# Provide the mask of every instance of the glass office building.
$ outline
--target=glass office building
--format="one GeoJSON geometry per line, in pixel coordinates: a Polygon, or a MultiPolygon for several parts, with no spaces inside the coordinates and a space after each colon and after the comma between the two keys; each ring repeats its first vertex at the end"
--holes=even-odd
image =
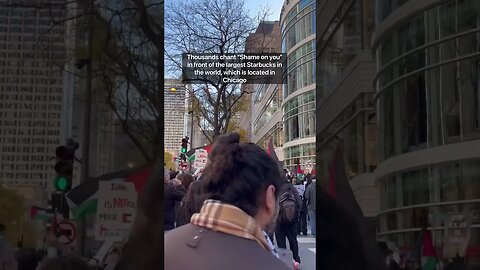
{"type": "Polygon", "coordinates": [[[284,166],[290,169],[295,168],[298,163],[303,168],[305,164],[310,162],[315,164],[315,90],[316,86],[315,73],[315,34],[316,30],[315,1],[311,0],[290,1],[286,0],[284,4],[281,15],[282,50],[287,56],[287,67],[283,89],[283,100],[282,104],[283,112],[283,128],[285,142],[283,146],[284,154],[284,166]]]}
{"type": "Polygon", "coordinates": [[[381,195],[380,230],[378,235],[394,242],[403,249],[413,249],[423,221],[427,221],[429,228],[432,232],[435,247],[441,251],[444,238],[444,229],[452,215],[462,215],[470,222],[471,234],[466,256],[478,259],[480,255],[480,62],[480,6],[478,0],[425,1],[377,0],[377,26],[372,42],[377,61],[377,74],[374,82],[377,89],[379,125],[379,163],[376,173],[381,195]]]}

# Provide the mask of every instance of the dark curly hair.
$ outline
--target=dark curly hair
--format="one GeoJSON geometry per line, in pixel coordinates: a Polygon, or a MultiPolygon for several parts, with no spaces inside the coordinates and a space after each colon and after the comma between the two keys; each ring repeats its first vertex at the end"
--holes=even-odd
{"type": "Polygon", "coordinates": [[[189,187],[187,192],[181,203],[181,205],[178,210],[176,222],[178,227],[189,223],[192,215],[199,212],[202,206],[204,200],[203,191],[203,185],[202,181],[197,180],[192,182],[189,187]]]}
{"type": "Polygon", "coordinates": [[[252,143],[240,143],[240,137],[238,133],[231,133],[219,137],[215,143],[208,162],[201,180],[204,184],[205,198],[217,200],[236,206],[251,216],[255,216],[261,203],[264,199],[265,190],[272,184],[275,188],[275,194],[278,198],[279,189],[284,181],[285,177],[280,167],[262,148],[252,143]]]}
{"type": "Polygon", "coordinates": [[[186,189],[184,190],[188,190],[188,189],[190,185],[194,180],[193,176],[187,173],[183,173],[178,175],[177,174],[176,178],[181,181],[183,186],[186,189]]]}

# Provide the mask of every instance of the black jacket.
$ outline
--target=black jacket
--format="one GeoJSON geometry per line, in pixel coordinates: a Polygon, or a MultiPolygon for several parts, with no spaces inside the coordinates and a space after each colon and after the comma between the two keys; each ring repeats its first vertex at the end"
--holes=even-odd
{"type": "Polygon", "coordinates": [[[303,202],[296,188],[289,182],[285,182],[280,188],[279,196],[281,197],[283,193],[287,192],[288,191],[292,192],[295,197],[297,204],[297,206],[299,210],[303,208],[302,207],[303,202]]]}
{"type": "Polygon", "coordinates": [[[164,230],[171,230],[175,228],[175,214],[176,202],[180,202],[183,198],[185,194],[185,191],[182,186],[176,187],[170,184],[164,184],[164,197],[165,195],[164,204],[164,230]]]}

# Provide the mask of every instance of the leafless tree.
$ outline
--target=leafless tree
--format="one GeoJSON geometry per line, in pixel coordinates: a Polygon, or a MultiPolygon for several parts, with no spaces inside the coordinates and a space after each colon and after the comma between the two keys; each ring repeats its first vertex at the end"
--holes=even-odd
{"type": "MultiPolygon", "coordinates": [[[[182,65],[182,53],[213,53],[217,54],[240,53],[244,52],[247,39],[255,30],[259,22],[265,18],[268,13],[268,9],[262,10],[256,18],[251,17],[242,0],[183,0],[175,1],[166,2],[165,15],[165,63],[166,73],[179,75],[182,65]]],[[[200,78],[192,83],[189,93],[192,103],[192,109],[198,125],[207,139],[212,143],[219,135],[228,131],[231,126],[230,122],[234,119],[235,113],[239,111],[239,103],[245,93],[238,84],[222,82],[224,76],[220,75],[214,82],[209,78],[200,78]]]]}

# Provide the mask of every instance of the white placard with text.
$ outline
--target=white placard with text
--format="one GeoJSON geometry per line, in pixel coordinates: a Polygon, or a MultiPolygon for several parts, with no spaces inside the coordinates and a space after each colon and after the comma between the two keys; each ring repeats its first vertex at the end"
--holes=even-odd
{"type": "Polygon", "coordinates": [[[95,232],[95,239],[102,241],[122,241],[129,233],[135,217],[137,202],[137,194],[134,183],[131,183],[120,180],[115,180],[111,181],[100,181],[99,185],[99,189],[97,210],[95,232]]]}

